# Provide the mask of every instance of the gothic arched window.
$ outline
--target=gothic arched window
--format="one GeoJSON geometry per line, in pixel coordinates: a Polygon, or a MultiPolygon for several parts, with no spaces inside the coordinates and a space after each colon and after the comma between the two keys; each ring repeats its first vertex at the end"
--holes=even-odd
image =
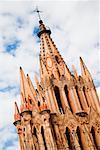
{"type": "Polygon", "coordinates": [[[40,107],[40,101],[38,101],[38,107],[40,107]]]}
{"type": "Polygon", "coordinates": [[[70,130],[69,131],[68,127],[66,127],[66,133],[65,131],[67,141],[69,148],[69,150],[72,150],[72,145],[71,141],[70,130]]]}
{"type": "Polygon", "coordinates": [[[60,96],[59,88],[56,86],[55,85],[54,90],[57,102],[59,109],[60,112],[63,112],[63,109],[60,96]]]}
{"type": "Polygon", "coordinates": [[[33,133],[34,137],[33,135],[35,144],[34,145],[36,150],[37,144],[39,146],[37,134],[36,128],[34,126],[33,133]]]}
{"type": "Polygon", "coordinates": [[[41,128],[41,132],[44,144],[45,150],[47,150],[47,147],[45,138],[43,126],[41,128]]]}
{"type": "Polygon", "coordinates": [[[80,128],[78,126],[76,132],[78,139],[78,140],[81,150],[83,150],[83,147],[81,139],[80,128]]]}
{"type": "Polygon", "coordinates": [[[58,64],[59,64],[59,60],[57,55],[56,54],[55,58],[58,64]]]}
{"type": "Polygon", "coordinates": [[[71,105],[70,104],[68,91],[67,86],[66,84],[64,87],[64,89],[67,100],[69,106],[71,111],[72,111],[71,105]]]}
{"type": "Polygon", "coordinates": [[[95,135],[95,131],[93,126],[91,129],[91,132],[92,138],[96,148],[98,147],[96,143],[95,135]]]}

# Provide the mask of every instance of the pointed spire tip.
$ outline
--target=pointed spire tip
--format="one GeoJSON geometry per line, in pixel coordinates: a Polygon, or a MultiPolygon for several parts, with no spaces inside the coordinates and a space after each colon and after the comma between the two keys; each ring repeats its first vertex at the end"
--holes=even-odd
{"type": "Polygon", "coordinates": [[[16,101],[15,100],[15,105],[17,105],[16,101]]]}
{"type": "Polygon", "coordinates": [[[82,59],[82,57],[78,57],[80,58],[81,61],[82,59]]]}

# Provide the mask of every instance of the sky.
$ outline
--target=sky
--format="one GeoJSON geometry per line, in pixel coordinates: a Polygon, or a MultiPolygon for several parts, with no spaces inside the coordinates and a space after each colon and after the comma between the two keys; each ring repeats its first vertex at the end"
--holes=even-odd
{"type": "Polygon", "coordinates": [[[42,0],[38,1],[10,0],[12,1],[6,0],[1,0],[0,3],[0,150],[19,150],[18,138],[17,135],[16,130],[13,124],[14,120],[13,116],[14,112],[14,101],[17,101],[20,105],[20,80],[19,67],[22,66],[24,72],[29,74],[35,86],[34,79],[34,74],[37,74],[39,77],[39,51],[40,51],[39,47],[40,41],[37,36],[38,26],[38,18],[36,13],[33,12],[37,5],[42,12],[41,17],[44,22],[52,31],[52,35],[51,35],[66,63],[72,72],[72,64],[74,64],[79,74],[80,74],[79,56],[81,56],[85,62],[91,73],[98,92],[100,95],[100,36],[99,25],[100,21],[99,10],[99,0],[72,0],[74,1],[68,0],[63,1],[61,0],[50,1],[46,0],[44,1],[42,0]]]}

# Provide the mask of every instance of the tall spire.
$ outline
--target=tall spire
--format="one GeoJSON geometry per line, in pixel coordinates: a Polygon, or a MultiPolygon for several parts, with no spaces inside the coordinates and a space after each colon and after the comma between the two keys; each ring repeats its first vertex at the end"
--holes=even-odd
{"type": "Polygon", "coordinates": [[[21,94],[23,95],[24,101],[26,99],[27,101],[28,97],[28,90],[27,92],[28,85],[27,80],[23,71],[21,67],[20,68],[20,78],[21,76],[20,82],[20,86],[21,94]]]}
{"type": "MultiPolygon", "coordinates": [[[[58,80],[60,76],[63,75],[64,75],[65,71],[64,64],[65,66],[65,63],[57,48],[52,39],[50,36],[51,32],[51,30],[45,26],[42,20],[40,20],[39,23],[40,24],[39,27],[40,30],[38,34],[39,37],[41,42],[40,47],[40,52],[41,60],[42,60],[44,65],[45,65],[47,70],[51,77],[52,73],[54,76],[54,78],[55,76],[58,80]]],[[[41,61],[40,62],[41,64],[41,61]]]]}
{"type": "Polygon", "coordinates": [[[21,92],[21,97],[22,101],[21,99],[22,103],[21,106],[22,110],[27,109],[32,109],[31,106],[31,102],[35,107],[36,105],[36,109],[37,108],[35,100],[29,85],[26,77],[21,67],[20,68],[21,82],[20,80],[21,84],[20,82],[21,86],[21,90],[20,88],[21,92]]]}
{"type": "Polygon", "coordinates": [[[80,63],[82,76],[86,79],[88,79],[92,81],[92,78],[90,73],[86,66],[81,57],[80,58],[80,63]]]}

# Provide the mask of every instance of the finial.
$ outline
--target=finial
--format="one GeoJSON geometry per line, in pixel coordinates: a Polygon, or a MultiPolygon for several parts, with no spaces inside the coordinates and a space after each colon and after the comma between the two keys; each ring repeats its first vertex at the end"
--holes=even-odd
{"type": "Polygon", "coordinates": [[[41,19],[40,13],[43,12],[39,10],[37,6],[36,9],[33,11],[36,12],[38,14],[39,20],[39,21],[43,21],[41,19]]]}

